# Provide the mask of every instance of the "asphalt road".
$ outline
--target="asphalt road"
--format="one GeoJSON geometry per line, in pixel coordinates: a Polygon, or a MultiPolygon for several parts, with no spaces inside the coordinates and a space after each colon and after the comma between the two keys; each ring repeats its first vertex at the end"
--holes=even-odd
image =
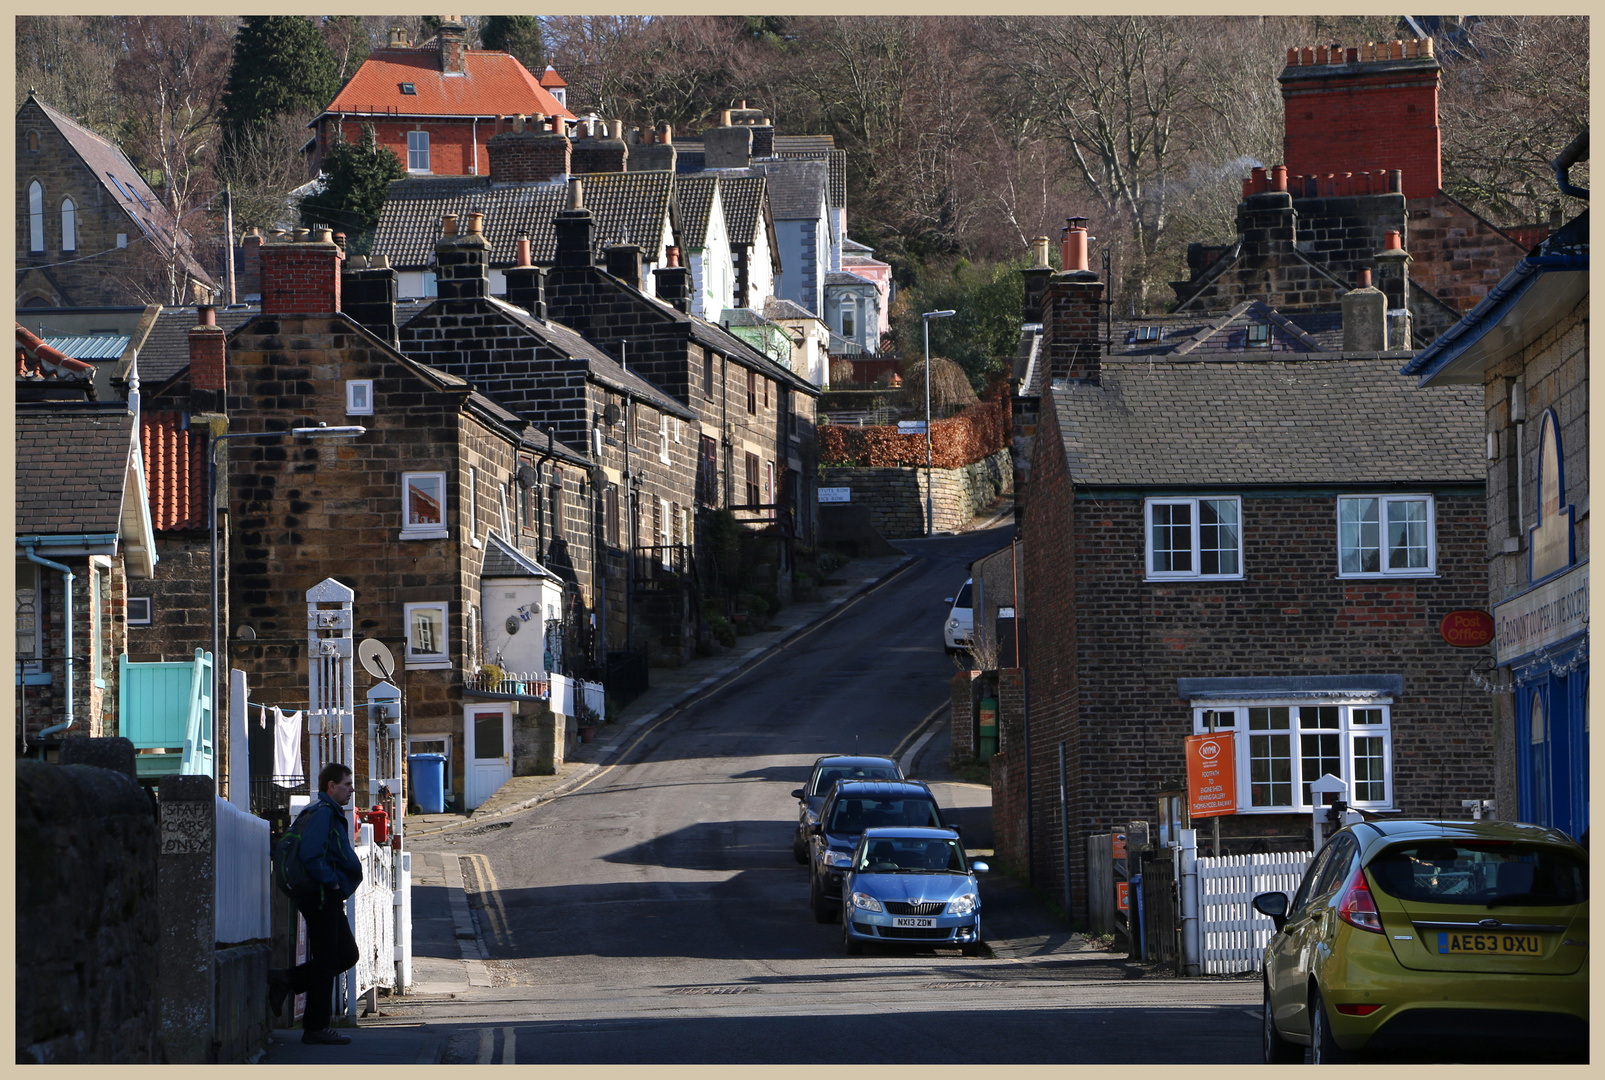
{"type": "MultiPolygon", "coordinates": [[[[429,1022],[453,1031],[446,1060],[465,1063],[838,1062],[1251,1062],[1258,1058],[1258,991],[1236,980],[1127,979],[1128,972],[998,943],[990,956],[966,960],[954,949],[844,955],[838,927],[815,924],[808,909],[807,872],[790,853],[796,803],[789,797],[819,753],[888,753],[900,747],[945,700],[954,667],[941,648],[940,625],[968,561],[1007,542],[1005,529],[903,544],[920,558],[909,569],[725,686],[647,730],[621,761],[572,794],[507,819],[505,827],[418,843],[461,855],[496,985],[429,1007],[429,1022]]],[[[937,797],[949,803],[955,786],[942,785],[937,797]]]]}

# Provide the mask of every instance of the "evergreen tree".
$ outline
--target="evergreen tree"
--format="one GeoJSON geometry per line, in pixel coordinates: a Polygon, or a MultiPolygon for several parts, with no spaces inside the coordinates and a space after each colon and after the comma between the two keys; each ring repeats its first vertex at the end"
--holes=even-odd
{"type": "Polygon", "coordinates": [[[483,49],[508,52],[521,62],[524,67],[538,77],[546,66],[543,41],[539,19],[528,15],[495,15],[485,17],[481,25],[480,37],[483,49]]]}
{"type": "Polygon", "coordinates": [[[295,113],[309,119],[331,102],[339,88],[335,60],[318,27],[306,16],[245,16],[235,37],[228,83],[223,96],[224,130],[223,148],[226,155],[249,130],[261,131],[282,113],[295,113]]]}
{"type": "Polygon", "coordinates": [[[348,248],[352,253],[366,254],[369,250],[390,182],[407,176],[404,165],[394,152],[378,144],[373,126],[364,124],[359,143],[350,143],[341,138],[323,158],[324,187],[321,193],[308,196],[301,204],[302,222],[309,227],[322,223],[348,234],[348,248]]]}

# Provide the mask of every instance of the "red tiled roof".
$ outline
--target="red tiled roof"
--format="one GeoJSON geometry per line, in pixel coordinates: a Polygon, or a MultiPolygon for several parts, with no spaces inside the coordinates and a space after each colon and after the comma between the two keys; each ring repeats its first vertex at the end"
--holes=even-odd
{"type": "Polygon", "coordinates": [[[204,440],[195,436],[182,422],[181,414],[173,411],[141,414],[141,440],[153,527],[158,531],[198,529],[205,527],[206,486],[208,478],[204,440]]]}
{"type": "Polygon", "coordinates": [[[17,379],[67,379],[87,381],[92,379],[95,369],[90,363],[70,357],[49,345],[16,322],[17,358],[17,379]]]}
{"type": "Polygon", "coordinates": [[[510,54],[493,51],[464,50],[465,76],[445,76],[441,71],[438,51],[430,49],[376,49],[326,109],[324,113],[391,112],[407,115],[480,116],[541,114],[575,118],[510,54]],[[400,84],[412,83],[417,94],[402,94],[400,84]]]}
{"type": "Polygon", "coordinates": [[[560,88],[568,85],[551,65],[548,65],[539,80],[541,86],[547,88],[560,88]]]}

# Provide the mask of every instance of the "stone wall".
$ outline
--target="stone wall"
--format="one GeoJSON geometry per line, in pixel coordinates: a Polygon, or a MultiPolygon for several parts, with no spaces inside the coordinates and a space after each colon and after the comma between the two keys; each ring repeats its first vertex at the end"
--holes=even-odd
{"type": "MultiPolygon", "coordinates": [[[[926,469],[911,467],[821,467],[820,487],[850,487],[854,503],[870,507],[872,522],[881,535],[888,538],[917,537],[925,533],[926,469]]],[[[960,469],[932,469],[933,532],[952,532],[964,527],[999,495],[1013,492],[1014,471],[1009,450],[1002,450],[960,469]]]]}
{"type": "Polygon", "coordinates": [[[162,1058],[157,1036],[157,824],[149,796],[125,774],[87,765],[58,766],[30,760],[16,762],[16,1061],[47,1063],[158,1063],[162,1058]]]}

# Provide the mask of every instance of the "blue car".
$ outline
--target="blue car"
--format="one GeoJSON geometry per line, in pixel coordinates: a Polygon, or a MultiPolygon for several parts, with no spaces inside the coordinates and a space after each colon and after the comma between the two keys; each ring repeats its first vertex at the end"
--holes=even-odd
{"type": "Polygon", "coordinates": [[[865,829],[843,880],[843,942],[848,955],[859,955],[865,942],[933,946],[958,946],[967,957],[981,954],[980,897],[976,873],[988,871],[985,862],[968,862],[958,832],[944,828],[884,827],[865,829]]]}

